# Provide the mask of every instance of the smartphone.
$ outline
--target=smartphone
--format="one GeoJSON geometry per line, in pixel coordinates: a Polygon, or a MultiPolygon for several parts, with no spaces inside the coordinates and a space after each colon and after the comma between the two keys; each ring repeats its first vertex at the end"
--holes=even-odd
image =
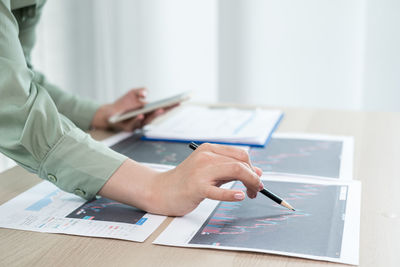
{"type": "Polygon", "coordinates": [[[189,99],[190,97],[190,92],[185,92],[167,98],[145,104],[142,108],[129,111],[126,112],[121,114],[117,114],[110,117],[109,120],[110,123],[116,123],[136,116],[140,114],[145,114],[161,108],[172,106],[172,105],[180,103],[189,99]]]}

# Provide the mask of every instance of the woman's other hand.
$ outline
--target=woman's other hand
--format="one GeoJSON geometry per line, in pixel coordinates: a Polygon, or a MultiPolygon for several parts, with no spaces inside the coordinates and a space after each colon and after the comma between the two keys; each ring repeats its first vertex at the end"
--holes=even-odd
{"type": "Polygon", "coordinates": [[[138,88],[136,89],[132,89],[113,103],[111,104],[106,104],[100,107],[95,114],[91,125],[93,128],[102,129],[113,129],[127,131],[133,131],[140,128],[149,123],[158,116],[164,113],[173,107],[166,108],[162,109],[158,109],[152,112],[138,115],[132,118],[116,123],[110,123],[109,118],[114,115],[141,108],[147,103],[145,99],[147,94],[146,88],[138,88]]]}

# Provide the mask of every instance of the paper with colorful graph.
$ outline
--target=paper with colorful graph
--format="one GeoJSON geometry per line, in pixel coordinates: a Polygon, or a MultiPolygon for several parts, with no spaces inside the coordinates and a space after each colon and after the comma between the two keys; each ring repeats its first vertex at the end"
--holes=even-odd
{"type": "MultiPolygon", "coordinates": [[[[250,251],[269,253],[351,264],[358,264],[360,200],[361,188],[359,181],[326,180],[294,177],[281,177],[264,176],[262,180],[266,188],[282,197],[295,207],[296,211],[293,212],[277,204],[260,194],[254,199],[247,198],[243,201],[237,202],[221,202],[210,200],[203,201],[198,208],[191,213],[183,217],[175,219],[168,227],[154,242],[155,244],[177,246],[250,251]]],[[[241,182],[227,184],[227,188],[245,189],[241,182]]]]}

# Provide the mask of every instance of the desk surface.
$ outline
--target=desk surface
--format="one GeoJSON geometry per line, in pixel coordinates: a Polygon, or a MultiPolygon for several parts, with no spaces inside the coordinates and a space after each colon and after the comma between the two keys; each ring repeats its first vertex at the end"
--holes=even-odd
{"type": "MultiPolygon", "coordinates": [[[[285,117],[277,131],[282,132],[299,132],[320,133],[336,135],[351,135],[355,137],[354,177],[362,181],[362,194],[360,248],[360,266],[400,266],[400,113],[359,112],[299,109],[284,109],[285,117]]],[[[78,265],[115,266],[127,265],[132,266],[327,266],[338,266],[338,264],[295,258],[257,253],[226,251],[207,249],[181,248],[152,245],[152,242],[173,219],[168,218],[144,243],[107,239],[0,229],[0,266],[18,266],[27,265],[52,266],[57,265],[74,266],[78,265]]],[[[0,205],[41,181],[34,175],[28,173],[18,166],[0,174],[0,205]]],[[[106,132],[91,132],[95,139],[103,139],[111,134],[106,132]]]]}

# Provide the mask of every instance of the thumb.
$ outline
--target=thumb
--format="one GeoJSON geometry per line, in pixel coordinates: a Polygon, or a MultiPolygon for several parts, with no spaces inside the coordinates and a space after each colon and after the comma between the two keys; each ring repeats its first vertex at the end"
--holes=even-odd
{"type": "Polygon", "coordinates": [[[113,103],[114,109],[118,112],[124,112],[130,110],[136,109],[142,107],[147,103],[144,99],[145,95],[145,90],[144,88],[140,88],[138,89],[133,89],[128,92],[118,99],[113,103]]]}
{"type": "Polygon", "coordinates": [[[209,186],[206,193],[206,197],[213,200],[226,201],[240,201],[244,199],[245,198],[245,194],[242,190],[237,190],[225,189],[214,186],[209,186]]]}

